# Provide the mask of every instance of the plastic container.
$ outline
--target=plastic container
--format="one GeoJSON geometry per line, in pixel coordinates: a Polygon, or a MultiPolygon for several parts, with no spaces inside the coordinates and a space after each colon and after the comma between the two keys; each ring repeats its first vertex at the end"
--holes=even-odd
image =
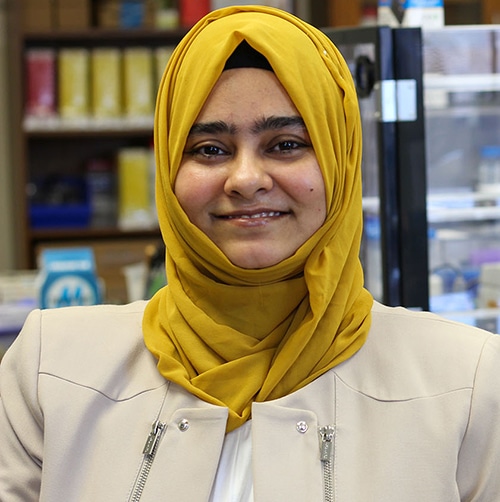
{"type": "Polygon", "coordinates": [[[116,182],[115,175],[111,163],[102,159],[93,159],[87,164],[86,171],[86,180],[92,215],[91,221],[91,225],[95,227],[100,227],[113,226],[116,224],[117,210],[116,182]]]}
{"type": "Polygon", "coordinates": [[[496,146],[485,146],[480,149],[480,159],[478,171],[478,190],[482,192],[500,192],[500,145],[496,146]]]}
{"type": "Polygon", "coordinates": [[[89,226],[91,217],[91,207],[86,182],[80,177],[50,177],[32,184],[33,193],[30,197],[29,212],[31,228],[81,228],[89,226]]]}

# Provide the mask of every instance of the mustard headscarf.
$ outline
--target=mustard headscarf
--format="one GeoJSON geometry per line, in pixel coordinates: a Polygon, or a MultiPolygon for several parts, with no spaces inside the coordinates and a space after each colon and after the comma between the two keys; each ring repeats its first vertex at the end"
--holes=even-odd
{"type": "Polygon", "coordinates": [[[363,287],[363,274],[358,256],[362,229],[361,168],[361,133],[357,97],[348,67],[330,40],[320,31],[288,13],[268,7],[242,6],[225,8],[210,13],[195,25],[176,48],[166,68],[158,94],[154,129],[157,170],[157,205],[160,226],[167,250],[166,265],[169,284],[158,292],[147,305],[143,323],[145,344],[157,358],[159,373],[205,401],[229,408],[228,432],[250,419],[252,402],[272,400],[297,390],[357,352],[364,343],[370,326],[372,297],[363,287]],[[243,39],[265,56],[304,120],[323,174],[327,197],[327,217],[324,225],[289,258],[272,267],[246,270],[235,266],[205,234],[191,223],[177,201],[173,189],[188,133],[230,55],[243,39]]]}

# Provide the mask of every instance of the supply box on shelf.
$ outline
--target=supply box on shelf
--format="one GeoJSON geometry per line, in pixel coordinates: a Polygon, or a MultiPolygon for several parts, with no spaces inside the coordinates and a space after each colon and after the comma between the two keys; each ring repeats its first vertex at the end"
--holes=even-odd
{"type": "Polygon", "coordinates": [[[82,178],[75,176],[57,176],[53,175],[30,184],[30,201],[29,212],[31,227],[35,229],[44,228],[83,228],[88,226],[91,220],[91,208],[87,186],[82,178]]]}
{"type": "Polygon", "coordinates": [[[388,25],[394,27],[413,27],[436,28],[444,26],[444,0],[401,0],[397,1],[387,0],[378,0],[378,24],[383,25],[388,25]]]}
{"type": "Polygon", "coordinates": [[[93,305],[101,302],[101,289],[96,272],[94,255],[92,249],[88,247],[76,248],[46,249],[41,253],[40,268],[40,308],[54,308],[75,305],[93,305]]]}
{"type": "Polygon", "coordinates": [[[91,26],[91,9],[90,0],[24,0],[22,8],[23,22],[24,31],[27,33],[57,30],[64,30],[85,29],[91,26]]]}
{"type": "Polygon", "coordinates": [[[104,28],[149,28],[154,26],[155,22],[157,2],[154,0],[97,0],[96,5],[96,10],[97,26],[104,28]]]}

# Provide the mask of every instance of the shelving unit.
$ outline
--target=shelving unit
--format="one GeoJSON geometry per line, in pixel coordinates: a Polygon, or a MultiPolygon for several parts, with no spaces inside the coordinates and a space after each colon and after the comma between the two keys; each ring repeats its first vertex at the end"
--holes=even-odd
{"type": "Polygon", "coordinates": [[[125,118],[108,123],[91,119],[79,123],[70,123],[51,118],[27,121],[24,108],[25,94],[25,76],[24,57],[27,51],[33,49],[52,49],[56,51],[68,48],[83,48],[90,51],[95,48],[111,48],[122,49],[141,47],[152,49],[176,45],[185,33],[185,29],[164,30],[152,29],[108,29],[92,28],[73,31],[57,31],[29,33],[21,33],[21,4],[12,1],[9,5],[9,19],[16,28],[11,52],[16,54],[12,62],[12,77],[14,128],[14,138],[18,145],[16,163],[16,197],[18,201],[15,218],[18,224],[19,269],[36,269],[38,252],[47,247],[90,246],[94,249],[98,273],[105,283],[105,301],[113,303],[121,303],[127,301],[125,278],[122,272],[124,266],[146,259],[146,248],[160,244],[161,240],[158,228],[122,230],[116,225],[102,226],[34,228],[30,222],[29,199],[28,194],[30,186],[36,176],[45,173],[82,174],[82,166],[89,158],[113,157],[121,148],[136,147],[149,148],[153,134],[153,120],[135,121],[125,118]]]}
{"type": "MultiPolygon", "coordinates": [[[[25,122],[23,106],[24,100],[24,77],[23,58],[26,50],[37,48],[55,49],[83,47],[89,49],[100,47],[124,48],[138,46],[154,48],[169,45],[175,45],[185,33],[185,29],[168,30],[144,29],[130,29],[126,30],[93,28],[82,30],[22,33],[21,13],[22,2],[15,0],[6,0],[5,4],[8,16],[10,85],[9,93],[12,97],[9,110],[12,124],[9,141],[12,151],[12,176],[14,184],[13,197],[16,201],[13,218],[15,226],[16,267],[22,269],[35,268],[38,251],[46,246],[90,245],[104,253],[106,246],[116,255],[119,250],[130,259],[141,259],[143,248],[160,240],[159,230],[121,231],[115,226],[103,228],[35,229],[30,227],[27,191],[33,174],[44,170],[49,163],[53,170],[66,173],[78,171],[84,158],[112,152],[124,147],[149,145],[152,137],[152,121],[138,125],[124,121],[106,126],[90,121],[83,126],[68,126],[48,121],[36,124],[25,122]],[[126,250],[134,250],[134,258],[126,250]]],[[[345,26],[359,24],[362,7],[378,5],[376,0],[352,0],[348,2],[337,0],[311,1],[312,22],[317,25],[345,26]]],[[[487,22],[499,9],[499,0],[444,0],[447,11],[475,12],[474,18],[468,18],[468,23],[487,22]]]]}

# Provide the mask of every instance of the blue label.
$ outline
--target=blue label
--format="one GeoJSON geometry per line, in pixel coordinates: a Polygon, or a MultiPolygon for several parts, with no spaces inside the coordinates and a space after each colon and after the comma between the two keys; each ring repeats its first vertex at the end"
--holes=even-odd
{"type": "Polygon", "coordinates": [[[416,8],[414,7],[424,8],[443,7],[444,5],[444,1],[442,0],[407,0],[404,2],[405,8],[416,8]]]}
{"type": "MultiPolygon", "coordinates": [[[[399,4],[403,9],[412,8],[421,8],[444,7],[444,0],[399,0],[399,4]]],[[[378,5],[380,7],[391,7],[393,2],[390,0],[379,0],[378,5]]]]}

